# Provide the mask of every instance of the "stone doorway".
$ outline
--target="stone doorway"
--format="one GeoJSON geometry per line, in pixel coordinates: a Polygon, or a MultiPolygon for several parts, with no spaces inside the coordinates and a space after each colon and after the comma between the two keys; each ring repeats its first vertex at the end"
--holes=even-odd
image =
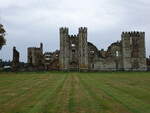
{"type": "Polygon", "coordinates": [[[79,70],[79,66],[78,62],[73,61],[71,62],[70,63],[70,71],[78,71],[79,70]]]}

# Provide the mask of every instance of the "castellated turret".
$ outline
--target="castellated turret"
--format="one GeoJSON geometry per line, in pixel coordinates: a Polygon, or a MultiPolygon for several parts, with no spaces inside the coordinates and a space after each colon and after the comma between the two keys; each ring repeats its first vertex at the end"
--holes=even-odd
{"type": "Polygon", "coordinates": [[[79,30],[79,35],[78,33],[79,37],[79,49],[80,47],[79,52],[79,56],[80,54],[79,59],[79,66],[80,70],[87,70],[88,68],[88,49],[87,34],[87,28],[85,27],[80,27],[79,30]]]}
{"type": "Polygon", "coordinates": [[[146,68],[146,59],[145,42],[145,32],[142,32],[135,31],[131,32],[123,32],[121,36],[122,38],[122,56],[123,66],[124,70],[146,70],[147,66],[146,68]]]}
{"type": "Polygon", "coordinates": [[[79,30],[79,34],[80,32],[87,33],[87,27],[80,27],[79,30]]]}
{"type": "Polygon", "coordinates": [[[88,28],[84,27],[79,28],[79,31],[77,35],[69,35],[69,29],[65,27],[66,28],[60,28],[60,51],[59,60],[60,70],[87,70],[88,68],[88,58],[87,35],[87,29],[88,28]]]}
{"type": "Polygon", "coordinates": [[[145,37],[145,32],[142,32],[135,31],[131,32],[122,32],[122,35],[120,36],[128,38],[129,37],[145,37]]]}
{"type": "Polygon", "coordinates": [[[59,61],[60,65],[59,63],[60,67],[60,69],[63,70],[68,70],[69,60],[68,56],[69,57],[68,51],[69,47],[68,43],[69,45],[68,40],[69,33],[68,35],[69,32],[69,29],[65,27],[63,28],[64,27],[60,28],[60,52],[59,61]]]}

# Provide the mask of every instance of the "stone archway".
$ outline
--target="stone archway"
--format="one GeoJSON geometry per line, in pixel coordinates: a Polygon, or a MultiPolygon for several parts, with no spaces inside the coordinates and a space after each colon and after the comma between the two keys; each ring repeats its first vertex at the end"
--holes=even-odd
{"type": "Polygon", "coordinates": [[[70,62],[70,70],[73,71],[77,71],[79,67],[79,65],[77,61],[74,61],[70,62]]]}

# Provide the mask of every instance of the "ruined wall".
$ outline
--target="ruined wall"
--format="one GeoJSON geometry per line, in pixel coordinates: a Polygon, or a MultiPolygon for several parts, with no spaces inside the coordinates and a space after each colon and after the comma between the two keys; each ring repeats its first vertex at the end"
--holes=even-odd
{"type": "Polygon", "coordinates": [[[74,70],[74,69],[79,71],[81,70],[85,70],[114,71],[118,71],[122,70],[129,71],[133,70],[134,71],[139,71],[146,70],[146,66],[145,39],[145,33],[143,32],[128,32],[124,33],[124,31],[121,36],[121,40],[111,44],[106,51],[97,49],[96,46],[89,42],[87,42],[87,28],[83,27],[82,27],[78,29],[80,30],[79,31],[78,35],[69,35],[69,31],[68,28],[60,28],[60,44],[59,65],[61,70],[74,70]]]}
{"type": "MultiPolygon", "coordinates": [[[[107,57],[110,57],[115,64],[115,68],[114,66],[115,70],[123,70],[122,54],[122,43],[119,41],[116,42],[111,44],[108,48],[107,53],[107,57]]],[[[106,61],[107,63],[107,58],[106,61]]]]}
{"type": "Polygon", "coordinates": [[[101,71],[113,71],[122,70],[122,54],[121,43],[119,42],[112,43],[108,48],[107,51],[105,51],[102,49],[103,50],[98,50],[93,44],[89,42],[88,45],[88,54],[89,64],[89,68],[88,68],[89,70],[98,71],[98,70],[101,71]]]}
{"type": "Polygon", "coordinates": [[[19,53],[16,49],[16,47],[13,47],[13,58],[12,63],[13,71],[17,71],[19,68],[19,62],[20,54],[19,53]]]}
{"type": "Polygon", "coordinates": [[[116,41],[118,42],[113,43],[108,47],[107,51],[101,50],[100,52],[93,44],[89,43],[88,48],[89,65],[88,69],[91,70],[106,70],[106,71],[110,70],[110,71],[114,70],[119,71],[119,70],[132,71],[143,71],[147,69],[146,61],[145,44],[145,33],[143,32],[129,32],[125,33],[122,33],[122,37],[121,41],[116,41]]]}
{"type": "MultiPolygon", "coordinates": [[[[88,69],[91,70],[95,70],[95,62],[97,62],[99,57],[100,57],[100,53],[96,46],[89,42],[88,43],[88,69]]],[[[97,63],[97,65],[98,65],[98,64],[97,63]]]]}
{"type": "Polygon", "coordinates": [[[94,64],[94,69],[92,70],[99,71],[116,71],[116,64],[114,60],[110,57],[109,57],[105,59],[101,58],[99,58],[94,64]]]}
{"type": "Polygon", "coordinates": [[[44,55],[44,66],[45,70],[59,70],[59,50],[54,51],[56,52],[45,52],[44,55]]]}
{"type": "Polygon", "coordinates": [[[28,50],[28,63],[34,66],[38,66],[37,67],[43,64],[43,45],[41,42],[40,47],[41,48],[32,47],[28,48],[27,52],[28,50]]]}

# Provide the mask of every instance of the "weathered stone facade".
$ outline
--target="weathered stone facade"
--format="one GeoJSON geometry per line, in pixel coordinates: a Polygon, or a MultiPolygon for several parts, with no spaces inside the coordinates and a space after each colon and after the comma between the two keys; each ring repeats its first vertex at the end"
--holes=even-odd
{"type": "Polygon", "coordinates": [[[146,62],[146,58],[145,43],[145,33],[143,32],[129,32],[127,33],[122,33],[122,51],[123,69],[128,71],[129,70],[145,70],[147,69],[146,62]]]}
{"type": "Polygon", "coordinates": [[[60,28],[60,53],[59,57],[60,69],[63,70],[88,70],[88,50],[87,33],[87,28],[79,28],[79,32],[78,35],[70,35],[69,36],[68,31],[69,33],[68,28],[60,28]]]}
{"type": "Polygon", "coordinates": [[[87,29],[86,27],[82,27],[78,29],[78,34],[76,35],[69,35],[69,29],[67,28],[60,28],[60,50],[56,50],[55,52],[45,52],[43,55],[43,45],[41,44],[40,48],[28,48],[28,63],[33,65],[37,67],[41,65],[43,65],[45,69],[46,70],[50,70],[77,71],[143,71],[147,70],[146,58],[145,45],[145,33],[143,32],[123,32],[121,36],[121,40],[111,44],[106,51],[102,49],[100,50],[94,45],[91,43],[87,41],[88,34],[87,29]]]}
{"type": "Polygon", "coordinates": [[[32,65],[33,66],[38,67],[42,65],[43,65],[43,44],[41,43],[39,48],[35,47],[32,47],[28,48],[28,64],[32,65]]]}
{"type": "Polygon", "coordinates": [[[57,50],[54,52],[45,52],[44,55],[44,64],[45,70],[58,70],[59,68],[59,51],[57,50]]]}
{"type": "Polygon", "coordinates": [[[112,44],[108,47],[107,51],[102,50],[98,50],[96,46],[89,42],[87,42],[87,28],[81,28],[83,27],[79,28],[79,33],[76,35],[69,35],[69,31],[68,28],[60,28],[60,53],[59,57],[60,69],[63,70],[76,70],[80,71],[84,70],[99,71],[115,71],[119,70],[130,71],[142,71],[147,70],[146,60],[145,45],[145,33],[143,32],[123,32],[121,36],[121,40],[112,44]]]}

